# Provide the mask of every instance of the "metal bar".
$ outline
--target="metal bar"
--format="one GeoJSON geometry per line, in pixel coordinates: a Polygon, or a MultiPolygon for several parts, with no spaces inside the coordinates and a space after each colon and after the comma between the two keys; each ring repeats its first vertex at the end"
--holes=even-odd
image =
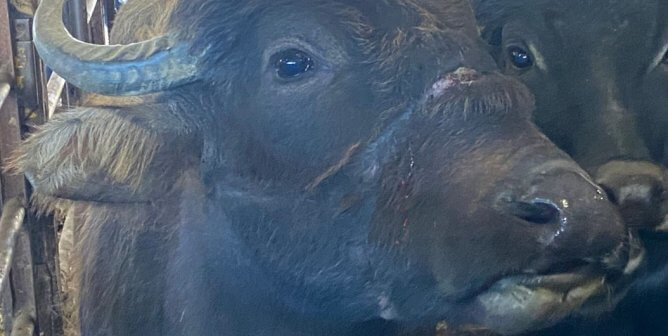
{"type": "MultiPolygon", "coordinates": [[[[3,305],[11,305],[12,316],[16,317],[23,313],[36,317],[36,308],[35,291],[33,282],[32,251],[30,237],[24,227],[17,231],[9,280],[12,286],[11,302],[3,302],[3,305]]],[[[17,93],[11,88],[0,109],[0,166],[6,165],[12,153],[18,146],[21,140],[21,126],[23,121],[19,112],[17,93]]],[[[14,48],[12,36],[8,4],[7,0],[0,0],[0,68],[0,73],[4,73],[10,83],[15,81],[14,48]]],[[[0,174],[2,189],[1,195],[4,200],[15,198],[27,200],[27,189],[23,175],[0,174]]],[[[16,326],[18,321],[7,321],[6,325],[16,326]]],[[[8,311],[8,307],[3,307],[4,312],[8,311]]]]}
{"type": "Polygon", "coordinates": [[[73,23],[70,31],[73,36],[78,39],[83,41],[90,42],[90,32],[89,28],[87,24],[88,20],[88,12],[86,8],[86,0],[69,0],[67,8],[65,12],[69,14],[68,19],[73,23]]]}
{"type": "MultiPolygon", "coordinates": [[[[7,226],[3,224],[16,224],[5,218],[12,217],[11,210],[2,211],[5,216],[0,222],[0,304],[5,321],[0,321],[0,329],[12,330],[10,335],[25,336],[37,334],[58,336],[63,334],[59,287],[57,283],[56,252],[56,228],[51,218],[38,218],[22,209],[22,226],[7,226]]],[[[64,106],[77,101],[78,90],[68,90],[66,82],[55,73],[46,82],[41,60],[35,57],[30,30],[31,10],[10,19],[6,0],[0,0],[0,74],[7,72],[6,80],[0,76],[0,143],[0,165],[5,164],[13,151],[18,147],[24,126],[31,123],[42,124],[54,113],[59,100],[63,97],[64,106]]],[[[64,20],[75,37],[86,42],[107,43],[108,33],[103,17],[110,13],[104,13],[107,2],[95,0],[69,0],[64,15],[64,20]]],[[[22,176],[0,174],[0,203],[9,197],[28,200],[30,189],[22,176]]],[[[6,205],[15,207],[16,201],[12,201],[6,205]]]]}
{"type": "Polygon", "coordinates": [[[40,334],[57,336],[63,334],[62,303],[60,289],[58,282],[56,232],[57,228],[54,220],[51,216],[39,218],[32,213],[28,213],[26,222],[32,224],[29,234],[31,239],[33,262],[33,277],[36,300],[36,314],[39,325],[38,327],[40,334]]]}
{"type": "Polygon", "coordinates": [[[14,253],[19,231],[25,219],[25,209],[18,198],[13,198],[5,203],[0,214],[0,291],[4,291],[7,284],[10,270],[13,259],[14,253]]]}
{"type": "Polygon", "coordinates": [[[28,311],[23,311],[19,313],[14,322],[10,336],[33,336],[35,333],[36,322],[34,317],[28,311]]]}
{"type": "Polygon", "coordinates": [[[47,86],[47,92],[48,96],[47,101],[47,117],[50,119],[54,114],[63,93],[65,87],[66,81],[61,77],[55,73],[52,73],[48,81],[47,86]]]}
{"type": "Polygon", "coordinates": [[[9,94],[10,90],[10,86],[9,83],[3,82],[0,81],[0,107],[2,107],[4,102],[7,98],[9,94]]]}
{"type": "Polygon", "coordinates": [[[114,0],[100,0],[103,4],[104,11],[104,15],[106,19],[106,25],[109,31],[112,29],[117,9],[116,6],[116,1],[114,0]]]}
{"type": "Polygon", "coordinates": [[[32,20],[29,18],[21,18],[13,20],[14,27],[15,53],[14,57],[16,76],[15,82],[16,82],[15,88],[19,97],[20,106],[23,108],[23,115],[30,115],[33,111],[39,107],[40,94],[38,88],[39,75],[36,66],[36,62],[35,51],[32,42],[32,34],[31,30],[32,20]]]}
{"type": "Polygon", "coordinates": [[[0,294],[0,331],[0,335],[7,335],[12,328],[12,320],[11,316],[13,315],[12,298],[12,293],[11,286],[6,286],[4,290],[0,294]]]}
{"type": "Polygon", "coordinates": [[[47,109],[46,105],[48,101],[47,97],[45,73],[43,63],[35,51],[35,81],[38,95],[37,96],[38,106],[32,115],[32,120],[26,120],[26,126],[30,123],[29,127],[36,124],[40,125],[44,123],[48,120],[47,115],[47,109]]]}
{"type": "Polygon", "coordinates": [[[23,108],[31,110],[31,111],[39,107],[39,93],[37,87],[37,76],[35,62],[35,53],[33,45],[31,41],[16,41],[16,53],[15,57],[17,78],[17,90],[20,96],[19,100],[23,108]]]}
{"type": "Polygon", "coordinates": [[[94,14],[96,6],[101,5],[100,2],[103,0],[86,0],[87,22],[88,21],[90,24],[91,18],[94,14]]]}
{"type": "Polygon", "coordinates": [[[106,25],[105,25],[103,5],[100,1],[96,0],[88,0],[88,11],[89,15],[88,20],[91,33],[91,42],[95,44],[108,44],[108,34],[106,25]]]}
{"type": "MultiPolygon", "coordinates": [[[[26,328],[22,328],[28,336],[34,331],[40,335],[58,336],[63,334],[62,304],[61,300],[57,274],[57,260],[56,223],[51,216],[37,216],[30,211],[26,216],[25,224],[18,241],[29,247],[30,257],[16,259],[15,266],[23,278],[26,289],[30,284],[34,301],[34,305],[25,305],[18,307],[21,312],[28,312],[31,319],[34,323],[25,323],[26,328]]],[[[25,81],[24,88],[30,88],[31,92],[20,91],[25,99],[21,101],[26,117],[30,111],[30,120],[26,119],[18,130],[20,135],[25,124],[41,125],[48,120],[46,84],[43,78],[42,62],[35,57],[31,34],[29,29],[20,34],[32,19],[15,19],[16,45],[16,60],[24,60],[25,67],[16,66],[17,70],[17,78],[20,73],[25,81]],[[31,104],[28,99],[35,99],[31,104]]],[[[76,0],[79,7],[84,6],[84,0],[76,0]]],[[[26,194],[30,195],[30,188],[27,184],[26,194]]],[[[85,22],[87,13],[81,13],[85,22]]],[[[18,313],[15,307],[14,316],[18,313]]]]}
{"type": "MultiPolygon", "coordinates": [[[[7,1],[0,0],[0,80],[2,87],[0,87],[1,94],[0,95],[0,116],[4,116],[6,111],[10,111],[17,107],[15,97],[11,95],[10,84],[13,80],[14,74],[13,58],[7,1]]],[[[11,330],[13,321],[12,320],[14,301],[12,295],[11,290],[8,285],[3,291],[0,291],[0,296],[2,308],[0,312],[2,315],[2,326],[3,335],[7,332],[11,330]]],[[[0,172],[0,207],[3,206],[4,181],[0,172]]]]}
{"type": "MultiPolygon", "coordinates": [[[[24,226],[18,233],[15,248],[15,253],[11,271],[11,280],[13,292],[13,316],[16,317],[23,313],[31,314],[29,316],[36,316],[36,302],[34,286],[34,275],[33,270],[31,244],[29,235],[24,226]]],[[[13,325],[17,324],[14,320],[13,325]]]]}
{"type": "MultiPolygon", "coordinates": [[[[17,147],[21,138],[20,133],[20,127],[21,121],[18,108],[18,102],[16,93],[11,88],[0,108],[0,166],[3,166],[13,150],[17,147]]],[[[12,42],[11,27],[9,16],[8,1],[2,0],[0,4],[0,74],[7,78],[6,80],[13,81],[15,77],[13,46],[12,42]]],[[[8,199],[14,197],[26,199],[26,195],[25,184],[22,176],[15,176],[3,174],[1,179],[2,191],[1,195],[3,199],[8,199]]]]}

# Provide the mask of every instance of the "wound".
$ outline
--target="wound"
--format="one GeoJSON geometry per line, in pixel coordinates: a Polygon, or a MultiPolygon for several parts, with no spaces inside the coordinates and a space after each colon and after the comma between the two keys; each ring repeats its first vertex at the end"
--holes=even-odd
{"type": "Polygon", "coordinates": [[[459,86],[464,85],[468,86],[480,79],[480,73],[470,68],[461,67],[453,72],[449,73],[434,83],[428,93],[429,99],[433,99],[438,98],[450,89],[459,86]]]}

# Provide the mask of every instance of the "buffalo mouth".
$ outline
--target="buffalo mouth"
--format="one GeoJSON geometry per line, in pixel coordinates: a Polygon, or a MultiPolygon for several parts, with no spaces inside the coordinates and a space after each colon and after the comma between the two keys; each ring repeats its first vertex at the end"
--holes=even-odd
{"type": "MultiPolygon", "coordinates": [[[[644,261],[645,251],[640,244],[628,243],[629,256],[625,265],[612,270],[603,263],[575,262],[568,265],[560,265],[541,273],[525,272],[509,275],[495,281],[483,288],[467,302],[459,313],[463,323],[456,323],[465,329],[481,327],[505,335],[513,335],[525,332],[549,327],[570,315],[595,315],[611,310],[623,297],[629,289],[635,274],[644,261]]],[[[638,238],[632,237],[634,242],[638,238]]]]}

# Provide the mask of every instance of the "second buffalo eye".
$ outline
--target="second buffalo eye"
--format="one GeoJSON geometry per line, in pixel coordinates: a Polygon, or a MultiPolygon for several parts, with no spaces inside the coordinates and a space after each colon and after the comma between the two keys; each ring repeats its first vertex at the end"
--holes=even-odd
{"type": "Polygon", "coordinates": [[[286,79],[294,79],[314,69],[314,59],[305,52],[295,49],[289,49],[276,54],[274,58],[274,67],[279,78],[286,79]]]}
{"type": "Polygon", "coordinates": [[[512,47],[508,49],[508,55],[513,66],[519,69],[524,69],[528,68],[533,65],[533,59],[530,53],[522,48],[518,47],[512,47]]]}

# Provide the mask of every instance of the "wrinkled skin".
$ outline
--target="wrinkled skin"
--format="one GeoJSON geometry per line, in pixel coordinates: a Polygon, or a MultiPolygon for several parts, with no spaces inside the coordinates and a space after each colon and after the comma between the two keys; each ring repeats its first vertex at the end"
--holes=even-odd
{"type": "Polygon", "coordinates": [[[399,328],[410,330],[445,318],[454,325],[479,325],[508,335],[552,325],[592,297],[605,295],[631,276],[641,253],[612,205],[587,174],[543,136],[531,122],[532,96],[523,84],[499,74],[477,35],[473,14],[467,1],[232,1],[192,0],[177,2],[164,28],[197,50],[209,47],[205,60],[207,76],[200,81],[150,98],[150,102],[82,108],[60,114],[27,140],[14,165],[27,176],[36,191],[36,205],[66,210],[75,225],[73,259],[81,335],[387,335],[399,328]],[[280,59],[291,49],[310,56],[312,66],[292,78],[281,77],[280,59]]]}
{"type": "MultiPolygon", "coordinates": [[[[535,121],[548,137],[590,172],[618,205],[628,226],[641,229],[648,251],[648,265],[646,275],[637,280],[634,288],[610,320],[597,321],[590,331],[583,331],[582,325],[576,325],[569,333],[612,335],[668,335],[668,305],[668,254],[666,186],[668,182],[665,166],[668,161],[666,142],[668,135],[668,2],[661,0],[626,1],[608,0],[602,1],[556,0],[524,1],[474,0],[478,19],[485,37],[504,72],[516,76],[526,84],[536,96],[535,121]]],[[[556,334],[565,334],[564,330],[556,330],[556,334]]]]}

